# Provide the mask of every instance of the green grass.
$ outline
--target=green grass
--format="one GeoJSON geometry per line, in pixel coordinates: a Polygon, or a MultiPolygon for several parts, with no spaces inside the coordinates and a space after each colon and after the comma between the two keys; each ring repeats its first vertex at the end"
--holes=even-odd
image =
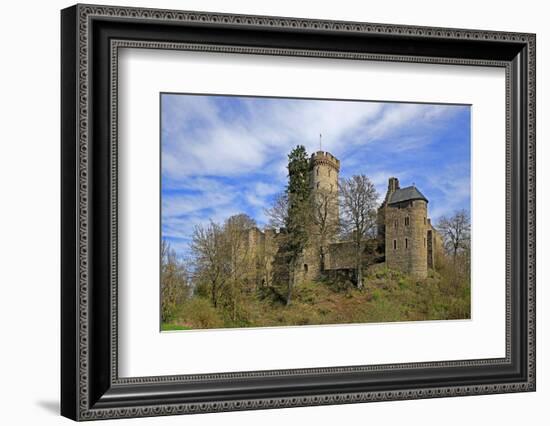
{"type": "Polygon", "coordinates": [[[186,330],[190,330],[193,328],[186,326],[184,326],[176,324],[166,323],[162,323],[161,327],[161,331],[169,331],[186,330]]]}

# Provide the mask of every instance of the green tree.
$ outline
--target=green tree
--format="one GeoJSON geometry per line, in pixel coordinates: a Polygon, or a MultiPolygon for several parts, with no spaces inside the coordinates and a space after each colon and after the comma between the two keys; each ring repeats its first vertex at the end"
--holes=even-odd
{"type": "Polygon", "coordinates": [[[286,240],[284,245],[284,249],[287,259],[290,271],[287,289],[286,302],[288,306],[291,302],[293,289],[295,285],[296,273],[297,266],[308,241],[308,226],[310,222],[310,217],[311,191],[309,173],[309,161],[305,146],[299,145],[292,150],[288,156],[288,184],[286,189],[288,202],[288,214],[286,218],[286,240]]]}

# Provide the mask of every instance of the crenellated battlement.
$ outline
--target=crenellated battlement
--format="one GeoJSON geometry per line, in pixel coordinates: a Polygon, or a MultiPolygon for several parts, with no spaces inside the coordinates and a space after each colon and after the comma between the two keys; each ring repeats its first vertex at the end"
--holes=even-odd
{"type": "Polygon", "coordinates": [[[310,162],[310,167],[314,167],[316,165],[322,164],[327,165],[333,167],[336,171],[340,172],[340,161],[334,156],[330,153],[325,151],[317,151],[311,155],[310,162]]]}

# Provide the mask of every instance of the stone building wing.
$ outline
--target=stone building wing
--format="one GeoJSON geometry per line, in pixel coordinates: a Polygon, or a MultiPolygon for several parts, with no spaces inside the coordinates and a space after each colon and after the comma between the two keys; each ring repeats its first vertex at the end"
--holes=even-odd
{"type": "Polygon", "coordinates": [[[393,192],[389,195],[388,201],[388,205],[395,204],[407,201],[418,200],[423,200],[428,203],[428,199],[414,186],[410,186],[404,188],[398,189],[393,192]]]}

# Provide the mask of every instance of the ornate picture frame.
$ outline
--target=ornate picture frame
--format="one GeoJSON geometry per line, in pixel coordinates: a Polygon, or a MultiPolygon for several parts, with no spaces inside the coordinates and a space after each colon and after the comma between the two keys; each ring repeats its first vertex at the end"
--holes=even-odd
{"type": "Polygon", "coordinates": [[[61,329],[61,414],[74,420],[86,420],[364,402],[535,391],[535,34],[347,22],[87,5],[77,5],[61,11],[62,90],[61,151],[62,232],[61,329]],[[142,49],[180,50],[357,60],[498,67],[506,71],[506,263],[506,357],[465,360],[345,366],[337,365],[316,368],[141,377],[119,377],[118,330],[118,202],[119,198],[117,132],[118,51],[127,47],[142,49]]]}

